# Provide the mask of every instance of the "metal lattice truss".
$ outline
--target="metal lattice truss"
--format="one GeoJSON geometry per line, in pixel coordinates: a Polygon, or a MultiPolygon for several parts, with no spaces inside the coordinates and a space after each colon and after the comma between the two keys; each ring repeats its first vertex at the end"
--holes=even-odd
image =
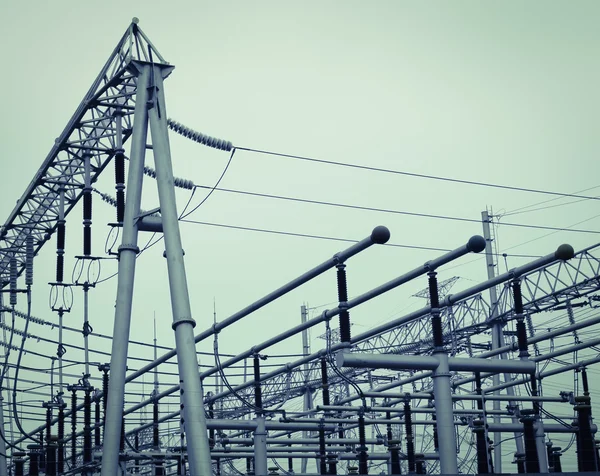
{"type": "MultiPolygon", "coordinates": [[[[542,312],[575,299],[594,299],[593,293],[600,291],[600,244],[580,251],[571,260],[555,262],[521,276],[522,289],[525,311],[530,315],[542,312]]],[[[507,322],[513,318],[512,301],[508,280],[498,293],[498,302],[493,305],[489,302],[488,293],[478,293],[442,309],[444,332],[451,356],[466,353],[472,356],[474,350],[486,350],[490,348],[488,343],[483,344],[474,342],[473,337],[489,331],[491,322],[490,316],[495,315],[495,319],[507,322]]],[[[430,328],[430,307],[410,314],[416,317],[369,338],[354,337],[353,352],[427,354],[433,350],[430,328]]],[[[314,354],[315,359],[305,367],[291,363],[271,378],[264,375],[262,383],[265,407],[271,407],[321,388],[320,364],[319,357],[322,353],[314,354]]],[[[367,371],[360,369],[340,369],[345,378],[330,370],[329,381],[331,386],[343,384],[348,379],[359,385],[367,383],[374,385],[381,383],[385,384],[389,377],[372,375],[367,379],[367,371]]],[[[226,391],[216,397],[228,417],[239,417],[253,410],[241,407],[238,398],[226,391]]],[[[236,392],[246,400],[252,401],[253,380],[237,387],[236,392]]]]}
{"type": "Polygon", "coordinates": [[[8,279],[10,258],[14,256],[17,260],[19,276],[25,268],[25,247],[27,236],[33,236],[35,254],[48,241],[57,227],[59,218],[60,197],[63,193],[65,216],[72,210],[81,197],[84,184],[84,157],[90,157],[92,184],[108,164],[117,151],[131,134],[136,87],[136,75],[129,73],[129,65],[134,60],[167,64],[138,26],[134,19],[62,133],[56,140],[49,154],[11,213],[7,221],[0,229],[0,286],[5,286],[8,279]]]}

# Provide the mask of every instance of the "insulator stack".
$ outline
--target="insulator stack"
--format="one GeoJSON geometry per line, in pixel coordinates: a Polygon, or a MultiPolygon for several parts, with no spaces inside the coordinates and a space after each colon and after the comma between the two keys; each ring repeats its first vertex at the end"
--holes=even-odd
{"type": "Polygon", "coordinates": [[[583,392],[584,396],[589,396],[590,392],[589,391],[589,385],[586,368],[585,367],[581,369],[583,392]]]}
{"type": "Polygon", "coordinates": [[[125,419],[123,415],[121,425],[120,443],[119,447],[121,453],[122,452],[125,450],[125,419]]]}
{"type": "Polygon", "coordinates": [[[101,444],[101,430],[100,426],[101,418],[101,407],[100,400],[96,398],[95,405],[95,411],[94,420],[95,424],[94,433],[94,446],[98,448],[101,444]]]}
{"type": "Polygon", "coordinates": [[[327,473],[326,449],[325,442],[325,435],[324,424],[321,423],[318,431],[319,437],[319,461],[320,465],[319,466],[321,475],[326,475],[327,473]]]}
{"type": "MultiPolygon", "coordinates": [[[[344,427],[343,427],[342,423],[339,423],[338,426],[338,438],[343,439],[345,435],[344,427]]],[[[340,410],[337,414],[337,418],[342,419],[343,415],[341,411],[340,410]]]]}
{"type": "MultiPolygon", "coordinates": [[[[134,449],[139,452],[139,436],[138,432],[136,432],[134,438],[134,449]]],[[[134,474],[139,474],[140,470],[140,465],[138,460],[135,460],[134,467],[134,474]]],[[[179,471],[179,459],[178,461],[178,473],[176,474],[181,474],[179,471]]]]}
{"type": "Polygon", "coordinates": [[[41,445],[41,452],[39,461],[39,465],[41,470],[45,470],[46,462],[44,447],[44,434],[43,430],[41,431],[40,432],[39,437],[41,445]]]}
{"type": "Polygon", "coordinates": [[[246,458],[246,475],[249,476],[253,476],[254,474],[253,468],[252,465],[252,459],[250,458],[246,458]]]}
{"type": "Polygon", "coordinates": [[[62,283],[64,278],[64,267],[65,233],[65,220],[58,220],[57,229],[57,253],[56,276],[56,280],[58,283],[62,283]]]}
{"type": "Polygon", "coordinates": [[[160,446],[159,433],[159,425],[158,421],[159,417],[159,411],[158,402],[155,397],[153,404],[153,446],[155,450],[158,450],[160,446]]]}
{"type": "Polygon", "coordinates": [[[65,426],[64,405],[61,404],[59,409],[58,422],[58,454],[57,459],[58,469],[58,473],[61,474],[64,472],[64,445],[63,441],[65,434],[65,426]]]}
{"type": "Polygon", "coordinates": [[[434,449],[437,453],[439,450],[439,446],[438,431],[437,422],[436,424],[437,417],[435,413],[432,414],[433,426],[433,437],[434,449]]]}
{"type": "Polygon", "coordinates": [[[46,476],[57,476],[57,469],[56,465],[57,461],[57,445],[56,441],[49,441],[46,450],[46,476]]]}
{"type": "Polygon", "coordinates": [[[47,407],[46,410],[46,423],[45,427],[46,431],[46,441],[48,442],[50,441],[51,433],[52,410],[51,407],[47,407]]]}
{"type": "Polygon", "coordinates": [[[17,273],[18,275],[17,262],[16,257],[11,256],[9,263],[9,270],[10,284],[9,282],[10,290],[10,305],[13,306],[17,305],[17,273]]]}
{"type": "Polygon", "coordinates": [[[262,395],[260,379],[260,364],[259,360],[260,358],[258,354],[255,354],[253,359],[254,381],[255,404],[257,417],[258,416],[262,415],[262,395]]]}
{"type": "Polygon", "coordinates": [[[412,423],[412,414],[409,402],[405,402],[404,407],[404,413],[406,441],[407,450],[408,468],[408,472],[416,472],[415,459],[415,453],[413,432],[412,423]]]}
{"type": "Polygon", "coordinates": [[[338,298],[340,311],[339,318],[340,342],[349,344],[351,340],[350,317],[347,307],[348,294],[347,289],[346,266],[343,264],[337,264],[337,276],[338,298]]]}
{"type": "Polygon", "coordinates": [[[533,415],[533,411],[523,410],[521,411],[522,417],[520,420],[523,424],[523,430],[525,449],[525,457],[524,466],[527,473],[540,473],[540,467],[535,438],[535,431],[534,426],[535,416],[533,415]]]}
{"type": "Polygon", "coordinates": [[[16,451],[12,453],[12,454],[15,470],[15,476],[24,476],[24,465],[25,461],[24,456],[26,456],[26,452],[20,452],[16,451]]]}
{"type": "Polygon", "coordinates": [[[33,235],[28,235],[26,238],[26,248],[25,285],[29,286],[33,285],[33,270],[34,248],[34,239],[33,235]]]}
{"type": "Polygon", "coordinates": [[[71,447],[71,465],[74,466],[76,465],[77,450],[76,443],[76,438],[77,416],[77,397],[76,390],[72,390],[71,401],[71,428],[72,432],[71,447]]]}
{"type": "Polygon", "coordinates": [[[330,405],[330,396],[328,380],[327,369],[327,362],[325,357],[321,357],[321,369],[322,387],[322,391],[323,405],[327,406],[330,405]]]}
{"type": "Polygon", "coordinates": [[[84,156],[84,177],[83,200],[83,224],[84,228],[83,239],[83,252],[84,256],[91,256],[91,236],[92,214],[92,198],[91,175],[91,155],[87,152],[84,156]]]}
{"type": "MultiPolygon", "coordinates": [[[[288,458],[288,472],[292,474],[294,473],[293,458],[289,457],[291,458],[288,458]]],[[[288,439],[291,439],[291,434],[288,433],[288,439]]],[[[292,445],[291,444],[287,446],[290,448],[291,448],[292,445]]],[[[329,473],[332,474],[336,474],[334,473],[329,473]]],[[[335,466],[334,467],[335,469],[335,466]]]]}
{"type": "MultiPolygon", "coordinates": [[[[173,177],[173,185],[178,188],[190,190],[194,189],[195,185],[193,181],[185,179],[178,177],[173,177]]],[[[148,166],[144,166],[143,170],[144,174],[156,180],[157,175],[156,171],[152,168],[148,166]]]]}
{"type": "Polygon", "coordinates": [[[28,445],[29,453],[29,476],[39,476],[39,445],[28,445]]]}
{"type": "MultiPolygon", "coordinates": [[[[398,445],[399,441],[395,440],[393,436],[392,427],[391,423],[387,423],[386,427],[387,431],[388,448],[390,453],[391,473],[393,475],[400,475],[401,473],[400,461],[399,452],[400,449],[398,445]]],[[[387,411],[386,414],[386,419],[391,420],[392,417],[391,412],[387,411]]]]}
{"type": "Polygon", "coordinates": [[[123,223],[125,206],[125,157],[123,149],[116,150],[115,159],[115,184],[116,194],[117,216],[117,223],[123,223]]]}
{"type": "Polygon", "coordinates": [[[517,279],[512,282],[512,284],[514,307],[514,311],[517,321],[516,328],[519,353],[519,357],[524,358],[529,357],[527,332],[524,320],[523,311],[524,311],[521,287],[521,282],[517,279]]]}
{"type": "Polygon", "coordinates": [[[487,444],[483,419],[477,419],[473,421],[473,432],[476,436],[477,462],[478,474],[490,474],[487,458],[488,458],[487,444]]]}
{"type": "Polygon", "coordinates": [[[358,418],[359,447],[358,450],[359,470],[359,474],[364,475],[368,474],[368,459],[366,441],[365,423],[364,416],[361,412],[358,418]]]}
{"type": "Polygon", "coordinates": [[[434,347],[439,349],[443,347],[443,332],[441,316],[439,308],[439,293],[438,288],[437,273],[431,270],[428,274],[428,283],[432,320],[431,318],[432,330],[432,334],[434,343],[434,347]]]}
{"type": "MultiPolygon", "coordinates": [[[[209,445],[211,449],[211,451],[214,447],[216,442],[215,437],[215,431],[212,427],[210,430],[209,428],[209,445]]],[[[214,419],[214,404],[212,400],[211,400],[208,405],[208,418],[210,419],[214,419]]]]}
{"type": "Polygon", "coordinates": [[[169,118],[167,122],[170,129],[179,134],[196,142],[219,150],[230,151],[234,148],[231,142],[207,136],[199,132],[193,130],[169,118]]]}
{"type": "Polygon", "coordinates": [[[599,470],[598,457],[595,446],[594,437],[591,424],[591,400],[589,396],[579,396],[574,398],[576,404],[574,408],[577,414],[577,448],[578,472],[595,472],[599,470]]]}
{"type": "Polygon", "coordinates": [[[83,458],[84,464],[92,462],[92,444],[91,421],[91,399],[90,390],[86,389],[84,397],[84,439],[83,458]]]}

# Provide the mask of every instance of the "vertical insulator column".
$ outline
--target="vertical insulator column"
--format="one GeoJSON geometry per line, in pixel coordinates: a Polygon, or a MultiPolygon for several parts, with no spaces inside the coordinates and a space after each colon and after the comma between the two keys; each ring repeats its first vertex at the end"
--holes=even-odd
{"type": "Polygon", "coordinates": [[[249,476],[253,476],[254,474],[254,472],[252,466],[252,458],[246,458],[246,475],[249,476]]]}
{"type": "Polygon", "coordinates": [[[49,405],[46,409],[46,423],[45,427],[46,433],[46,442],[50,442],[51,432],[52,408],[49,405]]]}
{"type": "MultiPolygon", "coordinates": [[[[110,365],[108,364],[103,364],[98,366],[98,369],[103,372],[102,379],[102,390],[103,394],[102,398],[103,402],[103,421],[107,420],[106,419],[107,405],[108,398],[109,378],[109,373],[108,373],[110,365]]],[[[103,427],[103,436],[104,434],[104,425],[103,427]]]]}
{"type": "Polygon", "coordinates": [[[438,437],[437,422],[436,424],[437,417],[435,413],[432,414],[433,428],[433,438],[434,448],[435,452],[439,452],[439,441],[438,437]]]}
{"type": "Polygon", "coordinates": [[[328,406],[330,405],[330,396],[328,380],[327,369],[327,364],[326,357],[322,357],[320,363],[321,361],[321,368],[322,390],[322,395],[323,405],[328,406]]]}
{"type": "Polygon", "coordinates": [[[428,282],[430,299],[431,313],[432,335],[435,349],[439,349],[443,348],[443,331],[441,318],[441,314],[439,308],[439,297],[437,277],[437,273],[431,270],[428,274],[428,282]]]}
{"type": "Polygon", "coordinates": [[[47,445],[46,468],[46,476],[57,476],[57,443],[55,438],[52,438],[47,445]]]}
{"type": "Polygon", "coordinates": [[[519,358],[529,358],[527,333],[523,314],[524,310],[522,297],[521,284],[519,279],[515,279],[512,284],[514,307],[514,311],[517,322],[516,327],[517,336],[519,352],[519,358]]]}
{"type": "MultiPolygon", "coordinates": [[[[388,448],[390,453],[391,473],[393,475],[400,475],[401,473],[399,453],[399,441],[394,439],[392,429],[391,423],[387,423],[387,432],[388,448]]],[[[386,419],[391,420],[392,416],[390,411],[386,411],[386,419]]]]}
{"type": "Polygon", "coordinates": [[[84,166],[84,177],[83,200],[83,252],[84,256],[91,256],[91,236],[92,214],[92,198],[91,175],[91,155],[89,152],[85,152],[83,156],[84,166]]]}
{"type": "Polygon", "coordinates": [[[254,354],[253,360],[254,378],[254,382],[255,404],[256,409],[255,411],[257,416],[261,416],[263,413],[262,408],[263,404],[262,401],[262,395],[260,377],[260,354],[254,354]]]}
{"type": "MultiPolygon", "coordinates": [[[[212,451],[216,443],[215,435],[215,431],[214,428],[210,428],[212,429],[209,429],[209,445],[212,451]]],[[[208,418],[210,419],[214,419],[214,403],[211,399],[208,405],[208,418]]]]}
{"type": "MultiPolygon", "coordinates": [[[[484,474],[493,473],[491,450],[488,444],[487,422],[484,413],[482,417],[473,422],[473,431],[476,435],[478,470],[478,474],[484,474]]],[[[475,394],[481,397],[483,395],[482,390],[481,372],[475,372],[475,394]]],[[[477,409],[483,411],[485,406],[482,397],[477,400],[477,409]]]]}
{"type": "Polygon", "coordinates": [[[358,452],[359,466],[359,474],[364,475],[368,474],[368,460],[366,440],[366,436],[364,415],[362,411],[359,413],[358,422],[359,444],[358,452]]]}
{"type": "Polygon", "coordinates": [[[95,425],[94,432],[94,447],[101,447],[101,424],[100,426],[101,418],[101,404],[100,399],[97,395],[95,399],[94,414],[94,421],[95,425]]]}
{"type": "Polygon", "coordinates": [[[525,473],[540,473],[540,467],[535,438],[535,431],[534,427],[535,417],[533,410],[522,410],[521,413],[522,417],[520,420],[523,424],[524,429],[525,457],[525,473]]]}
{"type": "Polygon", "coordinates": [[[65,239],[66,235],[65,230],[65,191],[61,188],[59,192],[59,215],[57,223],[57,246],[56,283],[62,283],[64,278],[64,265],[65,243],[65,239]]]}
{"type": "Polygon", "coordinates": [[[77,396],[76,391],[77,390],[73,389],[71,399],[71,427],[72,433],[71,438],[71,465],[74,466],[76,465],[76,455],[77,451],[76,442],[77,413],[77,396]]]}
{"type": "Polygon", "coordinates": [[[92,444],[91,421],[91,398],[90,389],[86,387],[84,398],[84,417],[83,450],[83,460],[84,464],[91,463],[92,461],[92,444]]]}
{"type": "Polygon", "coordinates": [[[412,423],[412,414],[410,404],[408,400],[404,404],[404,412],[405,428],[408,466],[408,471],[413,473],[416,471],[415,460],[415,456],[414,441],[412,423]]]}
{"type": "Polygon", "coordinates": [[[10,306],[17,306],[17,277],[18,273],[16,256],[12,255],[9,261],[9,275],[10,279],[9,283],[10,295],[10,306]]]}
{"type": "Polygon", "coordinates": [[[343,343],[350,344],[351,338],[351,333],[350,316],[347,305],[348,295],[347,289],[346,268],[346,264],[337,264],[337,276],[338,296],[340,312],[339,315],[339,321],[340,341],[343,343]]]}
{"type": "Polygon", "coordinates": [[[120,442],[119,449],[121,453],[125,451],[125,420],[124,415],[121,420],[121,425],[120,442]]]}
{"type": "MultiPolygon", "coordinates": [[[[139,436],[138,432],[136,432],[134,438],[134,447],[136,451],[139,451],[139,436]]],[[[134,474],[139,474],[140,472],[140,467],[139,460],[136,459],[134,465],[134,471],[133,469],[134,474]]],[[[180,474],[179,471],[178,474],[180,474]]]]}
{"type": "Polygon", "coordinates": [[[57,459],[58,469],[58,473],[61,474],[64,472],[64,460],[65,454],[64,445],[63,441],[65,436],[65,423],[64,408],[65,404],[61,400],[61,404],[59,409],[58,422],[58,452],[57,459]]]}
{"type": "Polygon", "coordinates": [[[319,434],[319,461],[320,463],[319,467],[320,469],[319,474],[326,475],[327,473],[326,455],[325,436],[324,424],[322,421],[319,425],[318,436],[319,434]]]}
{"type": "Polygon", "coordinates": [[[215,476],[221,476],[221,469],[220,458],[216,458],[216,469],[215,476]]]}
{"type": "Polygon", "coordinates": [[[41,445],[41,452],[39,461],[39,465],[41,470],[45,470],[46,464],[45,452],[43,443],[44,441],[44,435],[43,431],[44,430],[40,431],[39,437],[41,445]]]}
{"type": "Polygon", "coordinates": [[[577,435],[578,471],[581,472],[593,472],[599,470],[595,445],[591,424],[591,400],[589,396],[579,396],[575,398],[576,404],[574,408],[577,413],[578,432],[577,435]]]}
{"type": "Polygon", "coordinates": [[[416,455],[416,474],[426,474],[426,467],[424,458],[424,454],[420,453],[416,455]]]}
{"type": "Polygon", "coordinates": [[[125,206],[125,159],[124,150],[122,144],[122,117],[123,113],[119,108],[115,114],[116,133],[117,147],[115,151],[115,183],[117,207],[117,223],[123,223],[125,206]]]}
{"type": "Polygon", "coordinates": [[[28,445],[29,453],[29,476],[39,476],[39,457],[40,445],[28,445]]]}
{"type": "MultiPolygon", "coordinates": [[[[153,447],[157,452],[160,448],[159,429],[159,413],[158,396],[155,392],[153,403],[153,447]]],[[[163,463],[160,459],[155,462],[155,476],[161,476],[164,474],[163,469],[164,468],[163,463]]]]}
{"type": "Polygon", "coordinates": [[[30,287],[33,283],[33,270],[34,248],[34,238],[31,234],[26,237],[26,256],[25,279],[25,284],[30,287]]]}
{"type": "MultiPolygon", "coordinates": [[[[289,458],[288,459],[288,472],[292,473],[292,474],[294,473],[293,458],[291,457],[289,458]]],[[[289,440],[290,438],[291,440],[291,435],[289,432],[287,436],[289,440]]],[[[291,450],[292,445],[290,443],[288,446],[290,448],[290,452],[291,450]]]]}
{"type": "Polygon", "coordinates": [[[552,452],[552,456],[553,472],[557,473],[561,473],[562,471],[561,458],[561,448],[559,447],[553,447],[552,452]]]}
{"type": "Polygon", "coordinates": [[[24,456],[26,456],[26,452],[13,452],[12,454],[15,470],[15,476],[24,476],[24,465],[25,461],[24,456]]]}
{"type": "MultiPolygon", "coordinates": [[[[338,423],[338,438],[343,439],[345,436],[344,428],[342,423],[338,423]]],[[[337,414],[338,418],[341,419],[342,419],[342,413],[340,410],[337,414]]]]}

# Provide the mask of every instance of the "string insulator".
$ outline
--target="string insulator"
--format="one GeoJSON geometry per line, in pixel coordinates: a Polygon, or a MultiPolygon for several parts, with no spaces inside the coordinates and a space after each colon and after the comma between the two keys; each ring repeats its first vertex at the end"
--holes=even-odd
{"type": "Polygon", "coordinates": [[[115,181],[117,213],[117,222],[122,223],[124,219],[125,201],[125,157],[122,150],[118,150],[115,155],[115,181]]]}
{"type": "Polygon", "coordinates": [[[514,306],[514,310],[515,314],[519,315],[523,314],[523,301],[522,297],[521,284],[519,280],[515,280],[512,284],[513,292],[514,306]]]}
{"type": "Polygon", "coordinates": [[[91,396],[89,390],[86,390],[84,397],[84,444],[83,459],[84,463],[90,463],[92,460],[92,445],[91,422],[91,396]]]}
{"type": "Polygon", "coordinates": [[[11,256],[9,263],[10,290],[10,305],[14,307],[17,303],[17,276],[18,274],[17,261],[15,257],[11,256]]]}
{"type": "Polygon", "coordinates": [[[175,121],[168,119],[168,125],[170,129],[179,134],[194,141],[209,147],[214,148],[219,150],[230,151],[234,148],[231,142],[205,135],[197,131],[195,131],[175,121]]]}
{"type": "Polygon", "coordinates": [[[337,267],[337,277],[338,297],[340,310],[339,319],[340,341],[343,343],[350,343],[351,339],[351,333],[350,316],[347,307],[348,294],[347,289],[347,281],[345,265],[340,263],[337,267]]]}
{"type": "Polygon", "coordinates": [[[33,235],[28,235],[26,239],[26,258],[25,279],[25,283],[28,287],[33,284],[33,269],[34,247],[34,239],[33,235]]]}
{"type": "Polygon", "coordinates": [[[74,467],[76,465],[77,455],[77,449],[76,444],[77,442],[76,438],[77,416],[77,395],[75,390],[73,389],[71,399],[71,428],[72,432],[71,447],[71,463],[74,467]]]}
{"type": "Polygon", "coordinates": [[[430,306],[433,308],[439,308],[439,299],[438,284],[437,277],[435,272],[430,272],[428,275],[428,280],[430,299],[430,306]]]}

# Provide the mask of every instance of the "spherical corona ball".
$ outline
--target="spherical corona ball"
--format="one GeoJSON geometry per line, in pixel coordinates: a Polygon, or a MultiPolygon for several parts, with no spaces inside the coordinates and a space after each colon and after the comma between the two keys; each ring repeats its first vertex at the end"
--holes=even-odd
{"type": "Polygon", "coordinates": [[[378,244],[382,244],[386,243],[389,239],[391,235],[389,229],[384,226],[378,226],[373,229],[371,235],[371,239],[374,243],[378,244]]]}
{"type": "Polygon", "coordinates": [[[469,240],[467,244],[467,249],[471,252],[478,253],[484,250],[486,246],[486,243],[485,238],[479,235],[473,235],[469,240]]]}
{"type": "Polygon", "coordinates": [[[558,259],[566,261],[574,257],[574,250],[572,246],[568,244],[561,244],[557,249],[555,253],[555,257],[558,259]]]}

